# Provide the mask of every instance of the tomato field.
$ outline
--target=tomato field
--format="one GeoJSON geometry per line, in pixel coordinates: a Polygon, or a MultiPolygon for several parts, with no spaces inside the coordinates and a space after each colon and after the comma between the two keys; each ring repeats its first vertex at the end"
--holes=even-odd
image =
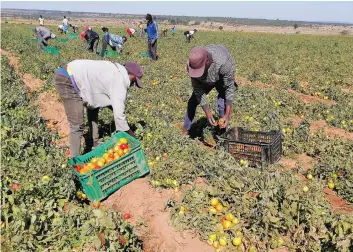
{"type": "MultiPolygon", "coordinates": [[[[144,149],[151,171],[148,179],[151,187],[158,191],[169,190],[182,195],[180,199],[169,201],[170,222],[176,231],[193,230],[202,241],[209,244],[210,251],[269,251],[284,247],[289,251],[353,251],[353,49],[351,36],[294,35],[216,31],[198,31],[191,43],[186,43],[181,30],[174,36],[161,37],[158,42],[159,61],[153,62],[137,55],[147,51],[146,41],[141,38],[128,38],[123,54],[116,62],[135,61],[142,64],[144,89],[130,89],[126,103],[127,119],[144,149]],[[217,129],[208,125],[200,107],[189,137],[181,134],[187,102],[192,92],[190,79],[186,73],[186,61],[192,47],[209,44],[224,44],[232,54],[236,65],[236,79],[239,85],[232,109],[230,125],[258,131],[280,130],[283,135],[283,156],[280,162],[263,169],[248,166],[246,162],[239,162],[217,144],[217,129]],[[198,179],[203,179],[204,186],[195,186],[198,179]]],[[[1,24],[1,48],[18,59],[18,70],[13,67],[9,58],[1,55],[1,139],[2,176],[1,183],[1,246],[6,251],[161,251],[157,248],[148,250],[144,248],[144,241],[130,222],[130,213],[122,213],[81,200],[77,195],[78,188],[72,169],[67,165],[66,145],[58,143],[66,136],[49,128],[35,102],[42,93],[52,93],[55,100],[59,100],[52,81],[55,69],[75,59],[101,59],[98,55],[87,52],[81,39],[65,42],[49,40],[49,45],[60,48],[60,56],[40,52],[38,42],[33,39],[32,26],[24,24],[1,24]],[[24,73],[41,80],[44,84],[30,93],[22,79],[24,73]]],[[[100,114],[100,131],[103,143],[115,130],[112,111],[103,108],[100,114]]],[[[212,91],[208,97],[209,105],[216,111],[216,92],[212,91]]],[[[109,28],[114,33],[123,33],[123,29],[109,28]]],[[[93,27],[102,35],[101,29],[93,27]]]]}

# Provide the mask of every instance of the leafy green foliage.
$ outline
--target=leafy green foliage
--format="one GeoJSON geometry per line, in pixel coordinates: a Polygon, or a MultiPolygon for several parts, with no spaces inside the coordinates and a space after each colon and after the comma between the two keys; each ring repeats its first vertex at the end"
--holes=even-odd
{"type": "MultiPolygon", "coordinates": [[[[135,61],[143,65],[145,89],[129,89],[126,111],[128,120],[142,144],[149,161],[154,163],[151,176],[151,184],[158,187],[179,189],[181,185],[194,185],[195,178],[202,177],[208,181],[210,188],[186,190],[181,202],[172,207],[171,215],[174,225],[182,230],[186,228],[196,229],[205,241],[214,228],[219,219],[207,212],[210,197],[217,197],[242,221],[234,229],[244,234],[244,247],[248,248],[252,245],[262,252],[280,246],[279,237],[283,238],[285,247],[306,251],[352,251],[352,215],[334,214],[322,190],[334,173],[340,176],[333,178],[336,192],[352,204],[353,156],[352,140],[328,138],[322,131],[311,135],[310,126],[314,120],[325,120],[328,124],[353,132],[353,114],[352,94],[342,90],[351,84],[353,67],[351,42],[349,37],[335,36],[287,35],[247,33],[213,32],[198,31],[193,42],[186,44],[181,33],[172,38],[161,38],[158,42],[159,61],[151,63],[147,58],[139,58],[137,54],[146,51],[146,42],[141,39],[129,38],[118,62],[135,61]],[[227,46],[234,57],[238,76],[248,78],[253,84],[259,81],[267,84],[270,88],[262,88],[252,85],[242,85],[236,93],[230,122],[231,126],[240,126],[254,130],[279,130],[283,132],[283,142],[284,156],[288,158],[298,154],[305,153],[317,162],[311,172],[315,178],[308,183],[309,193],[303,194],[302,184],[295,175],[297,171],[282,173],[280,165],[274,165],[265,170],[243,167],[217,145],[215,152],[200,146],[202,141],[213,137],[216,130],[206,124],[201,109],[197,110],[194,135],[200,139],[193,140],[180,134],[179,125],[183,120],[187,102],[192,92],[190,80],[185,73],[185,63],[190,49],[197,45],[206,45],[210,42],[227,46]],[[292,89],[302,93],[337,101],[334,105],[323,103],[304,103],[287,90],[292,89]],[[306,118],[296,129],[291,119],[295,116],[306,118]],[[181,205],[189,210],[179,216],[181,205]]],[[[1,152],[11,162],[27,162],[25,167],[38,167],[32,172],[23,167],[38,182],[43,174],[42,166],[58,177],[73,176],[68,172],[62,172],[56,161],[62,157],[62,153],[52,158],[53,147],[47,144],[54,137],[39,133],[27,125],[39,119],[30,112],[19,109],[16,117],[22,118],[16,131],[12,131],[12,117],[5,113],[3,120],[7,128],[1,130],[10,140],[5,141],[8,147],[1,152]],[[33,138],[21,136],[29,147],[23,148],[22,140],[9,138],[16,132],[21,132],[27,129],[32,132],[33,138]],[[12,160],[11,154],[21,153],[12,160]],[[31,146],[35,154],[29,154],[31,146]]],[[[101,59],[97,56],[86,52],[81,40],[69,40],[68,44],[49,40],[49,44],[61,48],[60,57],[37,53],[39,46],[34,42],[23,44],[30,35],[27,25],[20,26],[8,25],[2,29],[3,47],[20,57],[20,70],[48,81],[42,90],[54,88],[51,81],[54,69],[76,58],[101,59]]],[[[105,137],[115,130],[111,110],[103,109],[100,114],[102,132],[105,137]]],[[[18,103],[28,105],[28,98],[1,100],[14,111],[18,103]]],[[[215,102],[216,92],[212,91],[208,97],[211,109],[218,111],[215,102]]],[[[73,192],[63,190],[57,194],[64,199],[73,199],[73,192]]],[[[112,29],[112,33],[122,33],[123,29],[112,29]]],[[[227,238],[234,237],[234,233],[226,231],[227,238]]],[[[6,80],[12,80],[10,73],[5,73],[6,80]]],[[[20,88],[15,94],[25,94],[20,88]]],[[[73,231],[73,237],[77,238],[77,231],[73,231]]],[[[14,95],[9,87],[9,97],[14,95]]],[[[37,195],[46,195],[46,190],[37,195]]],[[[65,183],[72,183],[69,177],[65,183]]],[[[300,172],[302,167],[296,167],[300,172]]]]}

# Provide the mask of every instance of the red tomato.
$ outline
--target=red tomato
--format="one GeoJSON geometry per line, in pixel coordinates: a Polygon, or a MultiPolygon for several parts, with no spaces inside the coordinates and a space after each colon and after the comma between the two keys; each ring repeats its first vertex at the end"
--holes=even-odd
{"type": "Polygon", "coordinates": [[[120,146],[121,150],[122,148],[123,150],[128,148],[128,145],[126,144],[121,144],[120,146]]]}
{"type": "Polygon", "coordinates": [[[82,167],[78,164],[75,164],[74,166],[75,170],[79,172],[81,168],[82,167]]]}
{"type": "Polygon", "coordinates": [[[99,170],[101,167],[101,165],[100,167],[97,163],[94,167],[95,170],[99,170]]]}
{"type": "Polygon", "coordinates": [[[15,192],[19,189],[21,185],[16,183],[15,182],[12,186],[13,191],[15,192]]]}
{"type": "Polygon", "coordinates": [[[110,153],[112,154],[109,154],[108,158],[109,156],[109,158],[114,159],[114,153],[110,153]]]}
{"type": "Polygon", "coordinates": [[[70,150],[68,148],[66,151],[66,155],[69,156],[70,154],[70,150]]]}
{"type": "Polygon", "coordinates": [[[123,216],[124,220],[130,219],[131,217],[131,215],[129,213],[125,213],[123,216]]]}
{"type": "Polygon", "coordinates": [[[81,167],[82,170],[84,168],[88,165],[85,163],[83,163],[81,167]]]}

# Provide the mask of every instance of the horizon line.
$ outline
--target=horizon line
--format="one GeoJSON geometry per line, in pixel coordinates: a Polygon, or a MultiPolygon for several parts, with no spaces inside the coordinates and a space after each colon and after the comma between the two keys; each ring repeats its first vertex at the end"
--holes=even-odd
{"type": "MultiPolygon", "coordinates": [[[[229,17],[223,16],[225,17],[217,16],[197,16],[179,15],[175,14],[171,15],[163,14],[156,14],[153,16],[168,16],[183,17],[187,17],[208,18],[222,18],[239,19],[258,20],[279,21],[295,22],[310,23],[331,24],[352,25],[353,25],[353,23],[346,22],[340,21],[310,21],[296,20],[276,19],[255,18],[247,18],[233,17],[229,17]]],[[[146,14],[130,13],[122,13],[104,12],[100,12],[80,11],[58,10],[40,9],[31,9],[11,8],[1,8],[1,12],[3,10],[21,10],[38,11],[42,11],[63,12],[82,13],[103,14],[107,14],[128,15],[144,15],[146,14]]]]}

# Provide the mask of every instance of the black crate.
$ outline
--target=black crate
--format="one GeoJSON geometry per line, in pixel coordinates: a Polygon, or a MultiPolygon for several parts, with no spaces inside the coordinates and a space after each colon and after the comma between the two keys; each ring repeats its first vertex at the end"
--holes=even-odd
{"type": "Polygon", "coordinates": [[[282,154],[282,136],[281,132],[277,131],[262,132],[258,131],[249,131],[244,129],[240,127],[236,127],[231,129],[225,133],[220,137],[221,143],[228,153],[229,152],[234,158],[239,159],[247,160],[250,166],[258,166],[265,167],[276,162],[281,158],[282,154]]]}

